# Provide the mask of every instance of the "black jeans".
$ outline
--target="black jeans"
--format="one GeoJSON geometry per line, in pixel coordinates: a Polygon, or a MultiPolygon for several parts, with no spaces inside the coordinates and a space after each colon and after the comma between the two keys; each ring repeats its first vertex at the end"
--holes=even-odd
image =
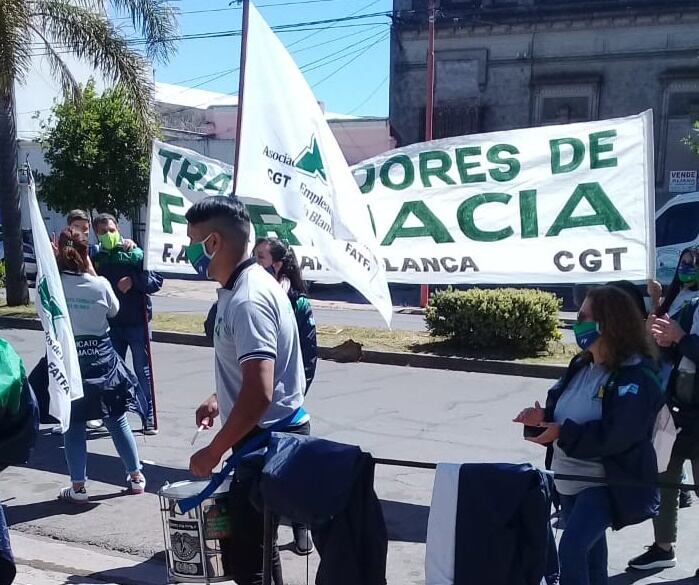
{"type": "MultiPolygon", "coordinates": [[[[264,514],[253,505],[250,499],[251,481],[242,474],[234,474],[229,494],[229,498],[232,535],[222,543],[226,566],[237,585],[262,585],[264,526],[264,514]]],[[[283,585],[282,571],[277,542],[278,518],[275,518],[273,528],[273,551],[272,568],[273,584],[283,585]]],[[[310,422],[285,430],[287,432],[305,435],[310,435],[310,422]]],[[[257,433],[253,431],[246,439],[257,433]]]]}

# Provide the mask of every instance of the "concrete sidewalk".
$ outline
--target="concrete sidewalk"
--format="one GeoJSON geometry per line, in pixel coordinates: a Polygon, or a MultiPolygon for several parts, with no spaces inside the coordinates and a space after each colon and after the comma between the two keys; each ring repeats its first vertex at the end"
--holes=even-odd
{"type": "Polygon", "coordinates": [[[13,530],[11,534],[12,547],[16,559],[18,575],[13,585],[66,585],[70,584],[93,585],[161,585],[167,582],[165,566],[157,560],[126,556],[91,547],[65,543],[42,537],[23,534],[13,530]]]}

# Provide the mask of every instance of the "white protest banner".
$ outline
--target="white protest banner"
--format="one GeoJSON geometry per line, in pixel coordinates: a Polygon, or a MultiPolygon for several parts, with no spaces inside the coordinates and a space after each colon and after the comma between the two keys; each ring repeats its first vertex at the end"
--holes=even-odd
{"type": "Polygon", "coordinates": [[[34,181],[30,174],[30,181],[28,191],[28,203],[37,267],[37,278],[35,303],[45,336],[49,384],[48,389],[50,398],[49,413],[59,421],[62,432],[67,432],[70,423],[71,401],[83,397],[83,390],[78,355],[61,280],[53,250],[37,200],[34,181]]]}
{"type": "Polygon", "coordinates": [[[190,150],[153,140],[151,163],[149,197],[147,212],[147,228],[144,246],[145,250],[144,267],[149,270],[177,273],[194,273],[186,258],[186,247],[189,242],[187,235],[185,213],[195,203],[206,196],[217,195],[231,196],[232,192],[232,166],[220,161],[206,157],[190,150]]]}
{"type": "Polygon", "coordinates": [[[652,111],[625,118],[524,129],[432,141],[389,152],[357,165],[353,172],[368,199],[385,260],[389,280],[397,282],[522,284],[539,283],[605,282],[618,279],[643,280],[654,275],[654,180],[652,111]]]}
{"type": "MultiPolygon", "coordinates": [[[[356,165],[353,170],[357,182],[362,186],[358,207],[369,204],[389,282],[448,284],[556,284],[605,282],[619,279],[642,280],[654,274],[654,196],[652,118],[648,112],[627,118],[444,139],[400,148],[356,165]]],[[[188,150],[154,142],[149,229],[153,245],[149,246],[150,268],[168,272],[194,273],[183,254],[187,241],[183,215],[192,203],[205,195],[230,193],[231,167],[188,150]]],[[[256,237],[279,237],[293,244],[306,279],[322,281],[343,280],[328,268],[305,226],[281,215],[270,203],[245,198],[256,237]]],[[[270,181],[283,181],[290,174],[269,159],[270,181]]]]}
{"type": "Polygon", "coordinates": [[[241,117],[236,174],[235,194],[240,197],[254,197],[269,202],[286,218],[303,226],[320,256],[337,277],[353,286],[373,304],[390,325],[392,306],[384,269],[367,205],[363,200],[340,148],[310,87],[284,46],[250,1],[241,117]]]}

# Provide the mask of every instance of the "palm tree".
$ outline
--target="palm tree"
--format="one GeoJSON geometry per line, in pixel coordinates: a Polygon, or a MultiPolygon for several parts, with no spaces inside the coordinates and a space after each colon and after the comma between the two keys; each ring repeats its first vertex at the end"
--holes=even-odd
{"type": "Polygon", "coordinates": [[[63,58],[64,54],[72,54],[88,62],[108,81],[121,87],[143,126],[143,137],[151,137],[156,127],[153,105],[153,90],[149,73],[149,60],[165,62],[175,49],[176,15],[166,0],[0,0],[0,212],[2,220],[6,268],[7,304],[13,306],[28,303],[29,299],[22,253],[20,199],[17,172],[17,137],[14,106],[14,82],[23,82],[31,66],[33,57],[42,56],[48,60],[53,74],[60,82],[66,96],[75,100],[80,100],[80,88],[63,58]],[[143,37],[137,40],[125,38],[123,27],[117,27],[106,17],[108,4],[117,16],[125,16],[143,37]]]}

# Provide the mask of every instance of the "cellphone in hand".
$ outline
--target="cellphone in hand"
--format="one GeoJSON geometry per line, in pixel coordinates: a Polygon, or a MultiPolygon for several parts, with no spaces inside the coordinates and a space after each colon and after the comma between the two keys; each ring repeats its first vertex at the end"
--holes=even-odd
{"type": "Polygon", "coordinates": [[[537,437],[543,433],[546,429],[545,427],[533,426],[528,425],[524,425],[523,430],[523,434],[524,438],[533,438],[537,437]]]}

